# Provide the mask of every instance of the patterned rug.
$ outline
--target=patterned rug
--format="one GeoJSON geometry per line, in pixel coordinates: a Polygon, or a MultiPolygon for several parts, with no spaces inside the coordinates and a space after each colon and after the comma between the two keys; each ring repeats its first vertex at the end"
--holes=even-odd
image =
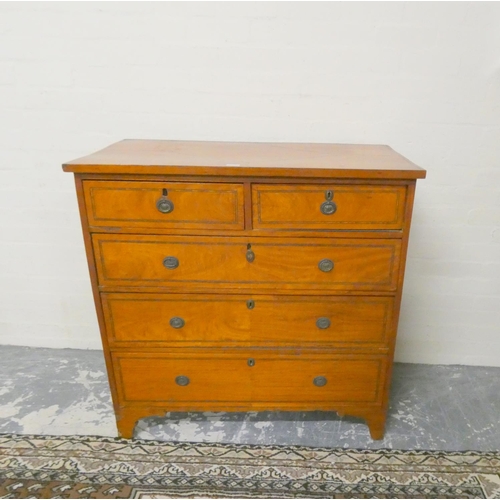
{"type": "Polygon", "coordinates": [[[353,450],[300,447],[179,443],[76,436],[65,437],[0,435],[0,498],[177,498],[181,497],[230,498],[500,498],[500,453],[369,450],[353,450]]]}

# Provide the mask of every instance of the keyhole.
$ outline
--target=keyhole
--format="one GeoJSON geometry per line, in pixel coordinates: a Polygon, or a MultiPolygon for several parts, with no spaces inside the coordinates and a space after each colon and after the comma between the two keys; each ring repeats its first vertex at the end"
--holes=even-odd
{"type": "Polygon", "coordinates": [[[327,201],[328,201],[332,200],[333,196],[333,191],[331,190],[327,190],[325,193],[325,197],[327,201]]]}
{"type": "Polygon", "coordinates": [[[168,195],[168,190],[164,188],[162,191],[162,195],[165,197],[169,196],[168,195]]]}

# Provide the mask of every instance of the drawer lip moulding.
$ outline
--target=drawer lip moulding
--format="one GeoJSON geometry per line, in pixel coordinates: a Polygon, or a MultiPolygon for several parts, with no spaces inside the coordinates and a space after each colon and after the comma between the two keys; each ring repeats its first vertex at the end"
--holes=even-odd
{"type": "Polygon", "coordinates": [[[175,294],[121,293],[102,293],[101,296],[109,342],[117,347],[135,348],[139,345],[146,347],[150,345],[180,347],[187,346],[261,346],[266,347],[278,345],[320,347],[329,348],[388,349],[392,329],[394,298],[389,296],[293,296],[205,294],[175,294]],[[182,320],[172,324],[174,317],[182,320]]]}
{"type": "Polygon", "coordinates": [[[246,237],[202,237],[121,235],[94,234],[93,239],[99,282],[102,287],[176,287],[194,285],[223,288],[244,285],[260,289],[272,289],[278,286],[284,289],[333,290],[368,290],[391,291],[396,290],[400,258],[401,239],[381,239],[337,240],[325,238],[260,238],[253,240],[246,237]],[[174,259],[171,267],[165,266],[164,262],[167,257],[174,259]],[[249,260],[247,255],[249,248],[254,255],[253,260],[249,260]],[[327,269],[321,269],[321,263],[327,261],[327,269]]]}
{"type": "Polygon", "coordinates": [[[212,402],[225,402],[243,405],[252,401],[284,403],[288,401],[314,409],[315,404],[350,404],[358,402],[367,405],[378,405],[381,401],[386,356],[341,355],[318,353],[288,354],[284,352],[240,351],[208,351],[200,350],[194,353],[182,351],[171,353],[157,353],[113,352],[113,360],[120,389],[119,393],[120,403],[167,403],[171,401],[179,401],[207,409],[212,402]]]}
{"type": "Polygon", "coordinates": [[[306,184],[308,185],[252,184],[253,227],[260,229],[291,229],[312,230],[316,229],[339,230],[401,230],[404,223],[404,212],[406,189],[402,186],[338,185],[333,183],[329,185],[306,184]]]}
{"type": "Polygon", "coordinates": [[[244,201],[243,184],[166,182],[124,181],[95,181],[87,180],[83,184],[90,225],[96,227],[123,227],[146,228],[223,229],[243,230],[244,226],[244,201]]]}

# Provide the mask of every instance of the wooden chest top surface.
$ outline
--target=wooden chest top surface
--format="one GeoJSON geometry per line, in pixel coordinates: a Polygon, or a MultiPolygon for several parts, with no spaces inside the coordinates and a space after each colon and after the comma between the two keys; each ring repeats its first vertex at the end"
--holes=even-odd
{"type": "Polygon", "coordinates": [[[62,167],[66,172],[107,174],[190,175],[261,176],[289,176],[292,169],[294,177],[321,177],[399,179],[411,179],[424,178],[427,172],[387,146],[383,145],[363,145],[308,143],[256,143],[150,140],[123,140],[87,156],[65,163],[62,167]]]}

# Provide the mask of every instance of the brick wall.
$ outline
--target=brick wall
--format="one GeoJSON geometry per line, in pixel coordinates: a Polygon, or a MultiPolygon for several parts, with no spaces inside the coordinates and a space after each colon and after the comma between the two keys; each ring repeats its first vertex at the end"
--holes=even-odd
{"type": "Polygon", "coordinates": [[[388,144],[428,170],[428,178],[418,184],[397,353],[399,361],[500,365],[500,55],[500,3],[287,3],[108,3],[0,3],[0,343],[55,347],[100,348],[100,342],[91,297],[72,177],[61,172],[60,163],[124,138],[375,143],[388,144]]]}

